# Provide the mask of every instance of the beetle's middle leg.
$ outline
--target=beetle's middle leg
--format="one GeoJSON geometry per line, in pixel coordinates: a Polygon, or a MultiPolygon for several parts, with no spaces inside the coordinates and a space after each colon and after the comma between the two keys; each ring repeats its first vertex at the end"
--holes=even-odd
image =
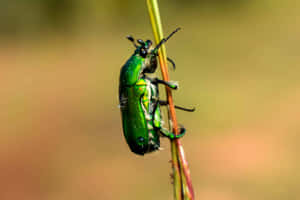
{"type": "Polygon", "coordinates": [[[172,89],[177,89],[178,88],[178,84],[174,83],[175,82],[166,81],[156,78],[154,80],[153,78],[151,82],[155,84],[162,84],[167,86],[172,89]]]}

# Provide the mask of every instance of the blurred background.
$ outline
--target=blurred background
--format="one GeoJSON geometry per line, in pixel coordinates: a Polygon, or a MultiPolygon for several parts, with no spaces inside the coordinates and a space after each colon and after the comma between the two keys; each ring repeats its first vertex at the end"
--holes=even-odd
{"type": "MultiPolygon", "coordinates": [[[[2,0],[0,4],[0,157],[0,200],[82,200],[131,200],[135,199],[152,200],[172,199],[173,192],[169,175],[171,171],[169,141],[162,138],[162,146],[165,150],[140,157],[130,152],[122,133],[120,112],[118,106],[118,81],[120,69],[133,52],[133,45],[124,37],[129,34],[142,39],[153,39],[145,1],[123,0],[2,0]]],[[[197,200],[298,200],[300,180],[298,153],[300,149],[300,115],[300,52],[300,2],[295,0],[280,1],[276,0],[159,0],[165,35],[178,27],[183,27],[167,44],[168,55],[176,61],[177,71],[171,71],[171,79],[179,81],[180,89],[174,93],[176,104],[190,106],[196,105],[196,113],[177,112],[179,121],[188,129],[186,136],[182,139],[191,171],[197,200]]]]}

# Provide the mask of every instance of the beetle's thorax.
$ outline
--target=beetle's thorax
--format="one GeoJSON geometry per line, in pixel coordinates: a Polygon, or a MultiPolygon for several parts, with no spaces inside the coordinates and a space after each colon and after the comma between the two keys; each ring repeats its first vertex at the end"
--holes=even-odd
{"type": "Polygon", "coordinates": [[[157,60],[156,55],[155,55],[151,53],[149,53],[145,59],[144,62],[144,66],[143,73],[154,73],[156,71],[157,67],[157,60]]]}

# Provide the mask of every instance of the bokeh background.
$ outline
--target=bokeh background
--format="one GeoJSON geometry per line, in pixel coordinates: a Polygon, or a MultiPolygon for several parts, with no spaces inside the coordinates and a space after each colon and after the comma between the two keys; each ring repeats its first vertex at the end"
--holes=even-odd
{"type": "MultiPolygon", "coordinates": [[[[118,106],[118,81],[120,68],[133,52],[133,47],[124,37],[129,34],[142,39],[153,39],[145,1],[123,0],[2,0],[0,4],[0,193],[0,200],[128,200],[138,199],[149,200],[172,199],[171,173],[169,143],[167,139],[162,140],[163,151],[140,157],[131,153],[122,134],[120,112],[118,106]]],[[[178,69],[171,72],[171,79],[179,81],[180,89],[174,93],[176,104],[197,107],[196,113],[177,112],[178,119],[188,130],[183,142],[189,162],[197,200],[299,200],[300,176],[299,172],[300,92],[300,2],[295,0],[209,0],[159,0],[165,34],[179,26],[184,28],[167,43],[167,54],[174,59],[178,69]]]]}

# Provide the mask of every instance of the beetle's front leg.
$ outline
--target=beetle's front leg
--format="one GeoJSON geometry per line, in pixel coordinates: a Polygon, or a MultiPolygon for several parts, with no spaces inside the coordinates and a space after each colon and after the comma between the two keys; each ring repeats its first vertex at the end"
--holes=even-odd
{"type": "Polygon", "coordinates": [[[177,135],[173,134],[175,133],[170,132],[167,130],[163,128],[161,128],[160,131],[162,134],[172,140],[173,139],[181,138],[181,137],[185,135],[186,129],[184,128],[180,128],[180,133],[177,135]]]}
{"type": "Polygon", "coordinates": [[[178,88],[178,84],[173,82],[161,80],[161,79],[156,78],[151,81],[155,84],[163,84],[167,86],[172,89],[176,89],[175,90],[178,88]]]}

